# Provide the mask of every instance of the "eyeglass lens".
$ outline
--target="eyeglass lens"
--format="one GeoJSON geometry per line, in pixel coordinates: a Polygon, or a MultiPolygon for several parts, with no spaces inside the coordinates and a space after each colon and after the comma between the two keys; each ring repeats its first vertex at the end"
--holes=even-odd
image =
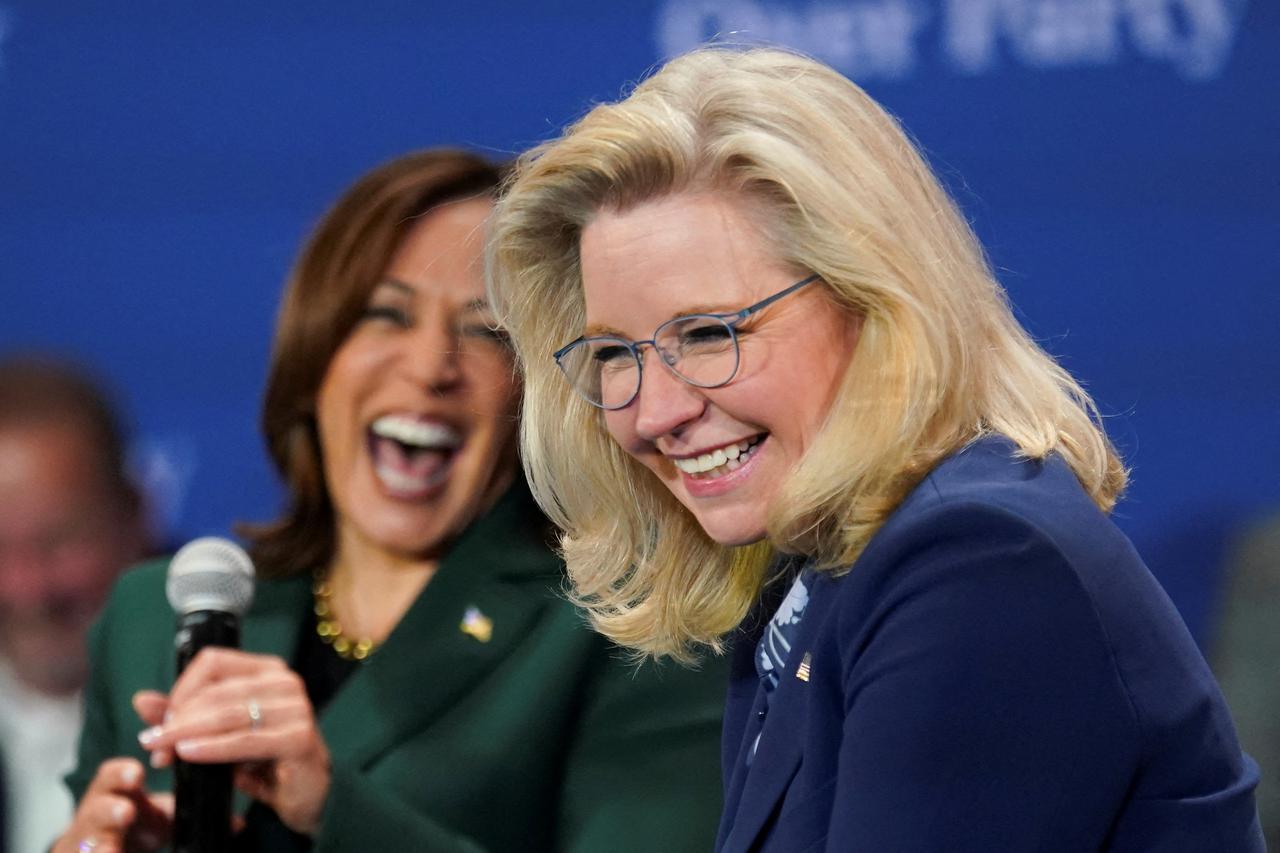
{"type": "MultiPolygon", "coordinates": [[[[737,370],[739,356],[736,336],[732,328],[723,319],[710,315],[692,315],[665,322],[656,332],[653,344],[668,368],[685,381],[700,387],[715,387],[727,383],[737,370]]],[[[639,390],[641,371],[637,350],[621,339],[594,338],[584,341],[561,355],[560,362],[562,369],[578,391],[590,402],[608,409],[620,408],[628,404],[639,390]]]]}

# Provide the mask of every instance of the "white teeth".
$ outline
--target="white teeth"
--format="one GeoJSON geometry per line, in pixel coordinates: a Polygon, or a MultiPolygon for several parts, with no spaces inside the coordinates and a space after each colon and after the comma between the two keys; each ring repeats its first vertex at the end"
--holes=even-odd
{"type": "Polygon", "coordinates": [[[404,444],[426,449],[452,449],[461,444],[461,436],[449,426],[433,421],[423,421],[398,415],[387,415],[377,419],[371,426],[372,431],[380,437],[393,439],[404,444]]]}
{"type": "Polygon", "coordinates": [[[424,478],[406,474],[386,466],[379,465],[374,468],[380,480],[389,487],[396,490],[414,490],[426,488],[443,479],[440,473],[428,478],[424,478]]]}
{"type": "Polygon", "coordinates": [[[746,462],[750,457],[753,446],[750,441],[742,441],[696,457],[672,459],[673,463],[680,471],[693,476],[707,475],[712,478],[736,469],[746,462]]]}

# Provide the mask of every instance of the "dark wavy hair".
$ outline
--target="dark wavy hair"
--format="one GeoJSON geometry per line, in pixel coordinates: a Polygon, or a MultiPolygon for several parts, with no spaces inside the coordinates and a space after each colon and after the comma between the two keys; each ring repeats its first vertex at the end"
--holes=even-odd
{"type": "Polygon", "coordinates": [[[128,472],[126,431],[108,393],[99,379],[79,364],[52,354],[37,352],[15,352],[0,357],[0,429],[55,424],[71,424],[83,434],[92,450],[96,462],[98,479],[115,507],[128,514],[139,513],[141,506],[140,492],[128,472]]]}
{"type": "Polygon", "coordinates": [[[288,492],[284,513],[272,523],[239,525],[261,577],[281,577],[320,569],[331,559],[335,546],[334,512],[324,474],[314,403],[331,359],[358,321],[371,293],[415,219],[443,203],[476,196],[494,196],[505,176],[505,167],[465,150],[442,148],[415,152],[390,161],[363,175],[323,217],[305,245],[287,282],[279,313],[261,419],[268,452],[288,492]]]}

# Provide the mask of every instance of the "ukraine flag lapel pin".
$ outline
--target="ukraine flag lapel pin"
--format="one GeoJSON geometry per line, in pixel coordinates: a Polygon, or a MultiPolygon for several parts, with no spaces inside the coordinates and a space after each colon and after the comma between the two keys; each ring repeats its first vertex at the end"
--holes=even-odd
{"type": "Polygon", "coordinates": [[[460,626],[461,632],[470,636],[482,643],[487,643],[492,639],[493,621],[482,613],[477,606],[472,605],[466,608],[460,626]]]}

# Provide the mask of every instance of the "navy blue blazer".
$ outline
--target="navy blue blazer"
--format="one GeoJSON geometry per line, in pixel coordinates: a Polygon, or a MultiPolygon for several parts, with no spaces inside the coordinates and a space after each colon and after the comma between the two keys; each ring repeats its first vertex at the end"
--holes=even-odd
{"type": "Polygon", "coordinates": [[[816,577],[778,687],[766,706],[752,660],[756,641],[776,602],[765,602],[737,639],[723,735],[726,801],[717,844],[718,851],[865,851],[869,853],[1159,851],[1163,853],[1252,853],[1264,850],[1253,797],[1258,767],[1242,753],[1219,689],[1179,615],[1122,533],[1096,508],[1062,460],[1028,461],[1015,458],[1009,441],[993,438],[980,441],[940,464],[887,520],[846,575],[816,577]],[[758,735],[758,749],[749,767],[745,759],[758,735]]]}

